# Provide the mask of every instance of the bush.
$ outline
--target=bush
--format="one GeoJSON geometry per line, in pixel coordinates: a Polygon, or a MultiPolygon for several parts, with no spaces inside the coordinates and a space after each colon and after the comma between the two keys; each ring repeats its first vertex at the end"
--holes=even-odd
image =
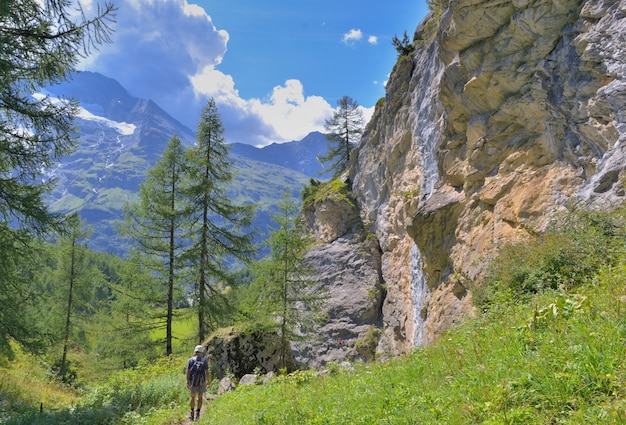
{"type": "Polygon", "coordinates": [[[484,310],[491,303],[496,292],[510,292],[512,298],[520,302],[527,301],[531,295],[550,290],[564,289],[569,290],[577,288],[590,281],[603,267],[612,265],[624,252],[625,215],[626,209],[622,208],[611,212],[575,209],[555,219],[544,234],[532,238],[527,241],[515,243],[504,247],[490,267],[482,289],[475,290],[475,304],[484,310]]]}

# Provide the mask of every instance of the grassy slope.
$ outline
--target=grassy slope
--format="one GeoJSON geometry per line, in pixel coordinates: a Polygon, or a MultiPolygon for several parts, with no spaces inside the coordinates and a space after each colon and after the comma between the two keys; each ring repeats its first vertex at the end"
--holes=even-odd
{"type": "MultiPolygon", "coordinates": [[[[200,423],[215,424],[547,424],[626,424],[626,265],[605,272],[591,285],[579,288],[575,293],[548,292],[534,298],[530,304],[515,306],[503,299],[484,317],[471,319],[451,331],[430,347],[417,350],[411,356],[381,364],[358,364],[353,371],[331,366],[326,374],[308,371],[277,378],[266,386],[242,387],[211,402],[200,423]]],[[[85,418],[93,423],[132,423],[169,424],[180,423],[187,409],[180,358],[116,374],[96,391],[90,391],[78,399],[76,394],[49,383],[36,371],[33,383],[23,384],[28,357],[22,356],[18,364],[2,365],[0,392],[1,423],[13,424],[60,423],[68,419],[85,418]],[[39,401],[55,408],[38,420],[39,401]],[[9,410],[22,412],[20,416],[6,421],[9,410]],[[78,407],[70,411],[70,403],[78,407]]]]}
{"type": "Polygon", "coordinates": [[[551,292],[538,297],[529,305],[513,307],[507,303],[501,304],[484,318],[472,319],[454,329],[430,347],[418,350],[409,357],[383,364],[358,365],[355,371],[337,372],[325,377],[306,372],[278,379],[266,387],[243,388],[212,403],[203,423],[218,424],[534,424],[566,423],[573,424],[626,424],[626,267],[601,276],[596,285],[581,288],[574,294],[551,292]]]}
{"type": "MultiPolygon", "coordinates": [[[[305,371],[277,378],[265,386],[242,387],[211,402],[200,423],[223,424],[626,424],[626,259],[622,233],[598,220],[599,226],[565,226],[568,242],[560,234],[526,253],[531,262],[517,249],[510,258],[517,270],[541,291],[523,303],[513,300],[511,287],[491,294],[488,313],[457,326],[429,347],[416,350],[412,355],[386,363],[358,364],[354,370],[344,370],[331,364],[326,372],[305,371]],[[594,272],[581,286],[562,285],[562,278],[577,279],[589,270],[594,272]],[[612,257],[611,265],[597,266],[604,257],[612,257]],[[570,287],[575,289],[544,289],[551,282],[554,288],[570,287]]],[[[21,353],[14,362],[0,364],[0,424],[50,424],[73,423],[106,424],[180,424],[187,410],[187,397],[182,370],[185,355],[113,374],[103,383],[83,382],[83,392],[69,391],[49,380],[36,357],[21,353]],[[39,413],[40,402],[45,406],[43,414],[39,413]]],[[[182,316],[177,328],[181,336],[189,331],[190,321],[182,316]]],[[[96,376],[82,369],[78,377],[96,376]]]]}

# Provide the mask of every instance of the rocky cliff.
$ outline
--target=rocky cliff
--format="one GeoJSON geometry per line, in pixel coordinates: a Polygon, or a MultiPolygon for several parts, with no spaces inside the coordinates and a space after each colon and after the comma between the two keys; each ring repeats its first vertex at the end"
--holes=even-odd
{"type": "MultiPolygon", "coordinates": [[[[340,235],[325,241],[319,230],[330,233],[328,226],[311,226],[318,231],[317,253],[343,242],[358,256],[332,254],[316,264],[334,268],[333,285],[347,293],[360,294],[369,285],[369,306],[362,305],[362,311],[378,310],[380,316],[362,321],[351,315],[349,346],[333,357],[351,357],[358,342],[367,337],[364,324],[377,326],[376,349],[379,356],[393,356],[408,352],[416,345],[427,344],[464,316],[472,313],[471,285],[481,277],[490,256],[503,244],[543,230],[553,214],[575,201],[588,200],[608,206],[624,199],[626,125],[626,0],[441,0],[441,9],[428,16],[415,30],[415,52],[399,57],[388,83],[386,97],[379,104],[354,154],[349,175],[362,229],[376,238],[350,238],[354,231],[336,232],[340,235]],[[367,278],[343,279],[356,263],[364,263],[367,278]]],[[[340,223],[338,210],[319,205],[338,216],[325,221],[340,223]]],[[[326,333],[324,349],[329,351],[332,339],[326,333]]]]}

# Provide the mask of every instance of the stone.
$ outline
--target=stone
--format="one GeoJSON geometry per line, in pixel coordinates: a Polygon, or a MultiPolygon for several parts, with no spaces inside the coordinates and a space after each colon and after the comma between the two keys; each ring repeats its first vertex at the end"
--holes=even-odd
{"type": "Polygon", "coordinates": [[[370,326],[380,326],[380,311],[384,292],[379,272],[380,266],[380,249],[375,238],[369,237],[362,227],[358,213],[352,200],[341,197],[334,197],[318,203],[314,207],[304,211],[305,222],[310,223],[308,228],[316,237],[319,242],[312,247],[305,256],[307,263],[314,271],[315,286],[313,291],[324,295],[321,316],[327,318],[308,333],[311,337],[306,337],[304,341],[293,342],[292,347],[296,361],[300,366],[318,368],[329,362],[339,362],[353,358],[357,355],[354,349],[355,342],[364,336],[370,326]],[[330,222],[333,232],[324,231],[330,222]],[[318,213],[318,208],[328,212],[323,215],[318,213]],[[341,215],[344,219],[334,218],[335,214],[341,215]],[[333,238],[327,238],[327,234],[333,234],[333,238]]]}
{"type": "Polygon", "coordinates": [[[626,38],[626,1],[589,0],[540,1],[461,0],[442,3],[441,20],[428,23],[439,27],[429,36],[424,29],[431,14],[417,28],[419,44],[411,57],[400,57],[387,83],[385,100],[378,105],[353,156],[349,173],[355,200],[365,228],[375,236],[381,249],[381,274],[386,290],[381,309],[382,333],[378,348],[379,356],[408,354],[416,345],[426,344],[473,312],[470,287],[480,283],[488,261],[502,245],[543,231],[553,216],[573,202],[585,202],[602,206],[623,204],[626,190],[626,38]]]}
{"type": "Polygon", "coordinates": [[[236,386],[231,377],[227,376],[221,378],[219,383],[218,386],[218,395],[221,395],[229,391],[231,391],[235,390],[236,386]]]}
{"type": "Polygon", "coordinates": [[[571,203],[584,203],[590,207],[609,208],[623,203],[626,195],[626,30],[626,0],[454,0],[442,0],[442,16],[430,13],[415,30],[415,52],[399,57],[387,84],[385,100],[378,103],[357,147],[352,152],[347,181],[351,182],[351,202],[329,199],[306,207],[302,214],[317,243],[306,254],[320,278],[318,288],[330,294],[325,307],[327,318],[306,341],[292,345],[299,364],[312,367],[359,358],[359,351],[369,352],[375,335],[375,359],[384,359],[409,353],[417,346],[429,344],[451,327],[473,313],[472,289],[481,284],[489,262],[503,245],[543,232],[556,214],[566,210],[571,203]]]}
{"type": "Polygon", "coordinates": [[[259,377],[257,374],[244,374],[239,381],[239,385],[254,385],[258,383],[259,377]]]}
{"type": "MultiPolygon", "coordinates": [[[[207,350],[207,357],[216,371],[216,376],[221,379],[231,373],[235,378],[240,379],[247,374],[259,373],[278,372],[282,367],[282,363],[279,350],[281,339],[276,333],[264,333],[258,330],[252,331],[237,330],[231,327],[220,329],[210,337],[206,344],[207,350]]],[[[289,351],[286,361],[287,370],[294,370],[296,366],[295,360],[289,351]]]]}

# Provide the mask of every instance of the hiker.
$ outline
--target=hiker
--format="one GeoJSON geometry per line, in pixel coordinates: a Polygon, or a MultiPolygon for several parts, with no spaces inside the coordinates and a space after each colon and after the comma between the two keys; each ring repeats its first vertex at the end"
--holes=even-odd
{"type": "Polygon", "coordinates": [[[198,420],[203,400],[203,396],[209,382],[209,367],[207,359],[203,357],[204,349],[203,345],[197,345],[194,350],[194,356],[188,360],[186,370],[187,386],[191,393],[190,400],[190,407],[191,411],[189,417],[191,421],[198,420]],[[194,408],[195,410],[195,417],[194,414],[194,408]]]}

